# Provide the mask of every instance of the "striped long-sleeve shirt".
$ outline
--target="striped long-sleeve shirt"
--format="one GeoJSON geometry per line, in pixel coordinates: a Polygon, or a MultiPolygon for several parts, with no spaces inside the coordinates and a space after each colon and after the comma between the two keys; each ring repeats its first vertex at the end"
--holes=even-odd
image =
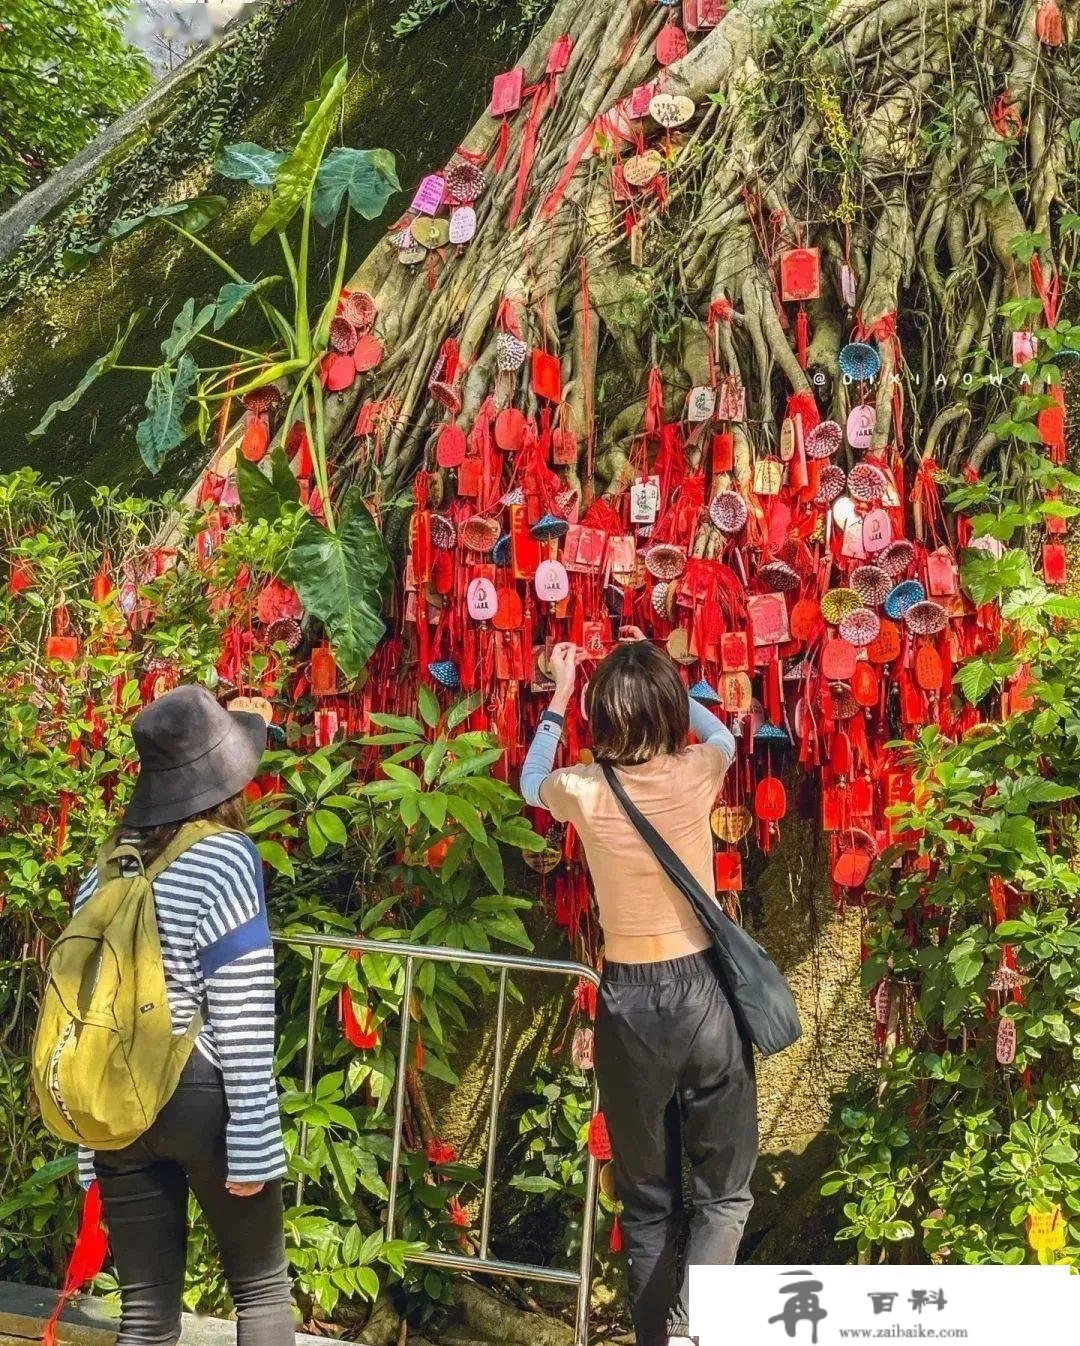
{"type": "MultiPolygon", "coordinates": [[[[226,1138],[229,1181],[261,1182],[281,1176],[286,1168],[273,1066],[275,1021],[273,955],[264,895],[262,863],[252,839],[232,831],[201,838],[172,863],[153,881],[154,898],[174,1035],[184,1034],[201,1005],[206,1020],[194,1046],[222,1073],[229,1115],[226,1138]]],[[[95,892],[98,874],[91,870],[76,893],[75,911],[95,892]]],[[[91,1154],[80,1150],[79,1178],[86,1186],[94,1178],[91,1154]]]]}

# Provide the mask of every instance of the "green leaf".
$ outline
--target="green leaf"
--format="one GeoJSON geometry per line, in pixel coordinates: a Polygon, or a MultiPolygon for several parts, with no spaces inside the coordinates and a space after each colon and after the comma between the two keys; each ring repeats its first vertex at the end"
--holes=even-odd
{"type": "Polygon", "coordinates": [[[350,207],[365,219],[376,219],[383,211],[390,196],[400,189],[394,155],[386,149],[364,150],[338,146],[328,153],[318,169],[312,203],[312,212],[317,222],[326,228],[336,217],[343,199],[347,196],[350,207]]]}
{"type": "Polygon", "coordinates": [[[195,387],[198,377],[198,368],[191,356],[183,354],[174,375],[170,368],[163,366],[154,371],[146,401],[147,415],[136,429],[136,442],[144,462],[151,473],[156,474],[160,469],[168,453],[188,437],[182,425],[182,415],[195,387]]]}
{"type": "Polygon", "coordinates": [[[295,870],[291,860],[287,853],[279,842],[271,840],[258,841],[258,849],[261,857],[272,869],[290,879],[295,879],[295,870]]]}
{"type": "Polygon", "coordinates": [[[354,1271],[358,1290],[369,1300],[374,1301],[379,1294],[380,1286],[378,1275],[371,1266],[361,1266],[354,1271]]]}
{"type": "Polygon", "coordinates": [[[343,847],[347,841],[347,833],[343,822],[337,814],[327,809],[319,809],[314,815],[316,824],[329,841],[343,847]]]}
{"type": "Polygon", "coordinates": [[[287,577],[297,592],[306,611],[321,621],[326,629],[337,664],[348,680],[357,677],[386,630],[381,611],[390,562],[384,542],[359,490],[355,488],[344,499],[336,533],[331,533],[313,518],[304,521],[287,563],[287,577]]]}
{"type": "Polygon", "coordinates": [[[323,78],[318,99],[309,103],[305,109],[306,124],[289,158],[277,169],[272,199],[252,227],[250,241],[254,246],[270,233],[283,231],[312,189],[345,92],[348,66],[344,59],[333,65],[323,78]]]}
{"type": "Polygon", "coordinates": [[[161,350],[167,362],[172,362],[185,351],[200,331],[208,325],[215,312],[215,304],[208,304],[195,313],[195,300],[189,297],[174,319],[170,336],[161,343],[161,350]]]}
{"type": "Polygon", "coordinates": [[[997,679],[993,669],[985,658],[977,658],[969,661],[956,673],[956,679],[969,702],[976,705],[993,687],[997,679]]]}
{"type": "Polygon", "coordinates": [[[438,725],[441,714],[439,703],[431,689],[425,684],[421,683],[418,689],[418,707],[423,720],[428,726],[433,728],[438,725]]]}
{"type": "Polygon", "coordinates": [[[73,391],[64,398],[50,404],[39,423],[29,432],[28,438],[39,437],[44,434],[57,415],[72,410],[91,386],[104,374],[111,371],[119,361],[122,351],[134,328],[145,313],[146,309],[141,309],[130,315],[126,328],[118,336],[107,352],[92,363],[84,373],[73,391]]]}
{"type": "Polygon", "coordinates": [[[264,519],[272,522],[280,516],[287,504],[296,504],[299,500],[299,485],[290,468],[283,448],[279,442],[268,456],[270,476],[263,472],[260,466],[249,461],[240,454],[236,457],[237,485],[244,517],[249,521],[264,519]]]}
{"type": "Polygon", "coordinates": [[[1047,615],[1062,618],[1069,621],[1080,621],[1080,597],[1061,595],[1056,595],[1047,598],[1043,605],[1044,610],[1047,615]]]}
{"type": "Polygon", "coordinates": [[[225,147],[219,156],[215,166],[218,173],[228,179],[245,181],[256,187],[267,188],[273,187],[278,170],[287,157],[285,152],[266,148],[252,142],[242,142],[225,147]]]}
{"type": "Polygon", "coordinates": [[[115,221],[107,232],[106,240],[116,241],[153,222],[165,219],[193,234],[198,233],[227,209],[229,202],[224,196],[210,195],[156,207],[138,216],[128,217],[115,221]]]}
{"type": "Polygon", "coordinates": [[[216,300],[213,328],[215,332],[219,331],[229,320],[252,296],[279,283],[282,278],[277,275],[271,275],[255,283],[245,281],[241,282],[227,282],[221,287],[216,300]]]}
{"type": "Polygon", "coordinates": [[[490,841],[484,844],[475,843],[473,849],[476,858],[489,881],[497,892],[502,892],[505,884],[504,869],[501,853],[497,844],[490,841]]]}
{"type": "Polygon", "coordinates": [[[446,721],[447,730],[451,731],[455,729],[473,714],[479,707],[482,701],[481,693],[472,693],[455,703],[447,712],[446,721]]]}
{"type": "Polygon", "coordinates": [[[466,800],[454,795],[447,795],[445,799],[447,811],[466,831],[472,839],[478,843],[486,843],[487,837],[483,822],[477,809],[466,800]]]}

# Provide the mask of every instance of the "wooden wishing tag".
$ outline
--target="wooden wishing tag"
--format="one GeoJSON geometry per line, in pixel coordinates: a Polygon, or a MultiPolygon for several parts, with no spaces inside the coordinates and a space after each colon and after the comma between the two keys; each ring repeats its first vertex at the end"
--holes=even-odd
{"type": "Polygon", "coordinates": [[[551,434],[552,458],[553,463],[558,466],[569,466],[576,465],[579,452],[579,442],[577,437],[571,430],[556,428],[551,434]]]}
{"type": "Polygon", "coordinates": [[[512,568],[515,579],[531,579],[535,576],[540,560],[540,542],[532,536],[527,517],[527,508],[523,505],[513,505],[509,507],[512,568]]]}
{"type": "Polygon", "coordinates": [[[1057,586],[1064,585],[1067,579],[1067,554],[1063,544],[1054,542],[1046,542],[1043,546],[1042,558],[1043,562],[1043,575],[1045,582],[1049,585],[1057,586]]]}
{"type": "Polygon", "coordinates": [[[561,562],[549,559],[539,562],[534,577],[534,587],[538,598],[545,602],[558,603],[566,599],[569,593],[569,578],[565,568],[561,562]]]}
{"type": "Polygon", "coordinates": [[[719,644],[719,660],[721,668],[724,672],[747,672],[750,667],[750,653],[748,637],[746,631],[728,631],[721,636],[719,644]]]}
{"type": "Polygon", "coordinates": [[[549,75],[555,75],[563,73],[568,67],[573,47],[573,42],[570,36],[564,33],[556,38],[549,49],[546,61],[545,72],[549,75]]]}
{"type": "Polygon", "coordinates": [[[436,445],[436,461],[439,468],[452,469],[459,467],[466,457],[467,442],[464,430],[456,424],[448,423],[440,429],[436,445]]]}
{"type": "Polygon", "coordinates": [[[648,110],[651,117],[663,127],[671,129],[684,125],[694,117],[695,107],[692,99],[681,95],[658,93],[650,101],[648,110]]]}
{"type": "Polygon", "coordinates": [[[737,850],[724,850],[716,852],[714,859],[714,874],[715,886],[718,892],[741,892],[743,885],[741,857],[737,850]]]}
{"type": "Polygon", "coordinates": [[[640,478],[633,483],[630,495],[630,521],[634,524],[654,524],[659,509],[660,497],[659,476],[654,476],[646,479],[640,478]]]}
{"type": "Polygon", "coordinates": [[[850,559],[865,559],[864,531],[862,518],[857,515],[848,519],[844,526],[841,544],[841,554],[850,559]]]}
{"type": "Polygon", "coordinates": [[[674,23],[667,23],[660,31],[657,36],[655,49],[657,62],[664,67],[671,65],[682,59],[687,53],[688,46],[685,31],[674,23]]]}
{"type": "Polygon", "coordinates": [[[497,414],[494,425],[495,442],[500,449],[510,452],[520,449],[525,435],[527,424],[525,417],[521,411],[513,407],[507,407],[497,414]]]}
{"type": "Polygon", "coordinates": [[[457,490],[459,495],[466,498],[474,499],[479,496],[482,477],[482,461],[478,456],[463,458],[457,472],[457,490]]]}
{"type": "Polygon", "coordinates": [[[531,383],[534,394],[551,402],[560,402],[562,397],[561,376],[561,361],[554,355],[535,348],[531,354],[531,383]]]}
{"type": "Polygon", "coordinates": [[[734,466],[734,437],[730,431],[723,431],[712,435],[712,470],[713,474],[732,471],[734,466]]]}
{"type": "Polygon", "coordinates": [[[607,646],[607,632],[606,623],[600,619],[583,623],[582,634],[582,647],[590,658],[595,659],[602,658],[606,652],[607,646]]]}
{"type": "Polygon", "coordinates": [[[747,608],[753,630],[755,645],[774,645],[786,643],[790,638],[787,606],[781,593],[768,593],[747,597],[747,608]]]}
{"type": "Polygon", "coordinates": [[[492,581],[485,577],[477,577],[469,583],[466,595],[466,604],[469,617],[475,622],[486,623],[494,619],[498,606],[498,594],[492,581]]]}
{"type": "Polygon", "coordinates": [[[1013,367],[1018,367],[1035,358],[1038,352],[1038,338],[1032,333],[1024,331],[1014,331],[1011,335],[1011,354],[1013,367]]]}
{"type": "Polygon", "coordinates": [[[240,712],[257,715],[268,725],[273,722],[274,714],[272,705],[267,698],[260,696],[239,696],[233,698],[228,704],[227,709],[231,712],[240,712]]]}
{"type": "Polygon", "coordinates": [[[781,426],[779,442],[779,455],[781,460],[786,463],[790,462],[794,457],[797,445],[795,422],[793,418],[786,417],[781,426]]]}
{"type": "Polygon", "coordinates": [[[727,12],[726,0],[682,0],[682,15],[685,28],[689,31],[696,31],[713,28],[719,24],[727,12]]]}
{"type": "Polygon", "coordinates": [[[632,187],[641,188],[652,182],[659,174],[663,166],[663,159],[658,151],[651,149],[628,158],[623,165],[623,174],[627,183],[632,187]]]}
{"type": "Polygon", "coordinates": [[[631,93],[626,101],[627,115],[632,119],[641,119],[648,115],[652,98],[657,91],[658,86],[656,81],[636,87],[631,93]]]}
{"type": "Polygon", "coordinates": [[[448,241],[452,244],[459,246],[468,243],[476,235],[477,221],[475,209],[470,205],[461,205],[454,208],[450,216],[448,227],[448,241]]]}
{"type": "Polygon", "coordinates": [[[434,216],[442,206],[445,196],[445,180],[442,174],[429,174],[422,179],[414,195],[410,208],[412,213],[430,216],[434,216]]]}
{"type": "Polygon", "coordinates": [[[752,686],[748,672],[723,672],[718,680],[717,689],[722,708],[727,712],[741,714],[748,711],[752,703],[752,686]]]}
{"type": "Polygon", "coordinates": [[[688,395],[686,411],[687,420],[692,423],[701,423],[709,421],[712,417],[715,410],[716,400],[716,394],[714,389],[706,384],[692,387],[688,395]]]}
{"type": "Polygon", "coordinates": [[[629,237],[629,245],[630,263],[633,268],[640,269],[644,266],[645,259],[644,244],[644,230],[641,222],[635,221],[630,230],[629,237]]]}
{"type": "Polygon", "coordinates": [[[956,558],[948,547],[940,547],[926,557],[927,593],[933,597],[952,596],[959,592],[959,578],[956,558]]]}
{"type": "Polygon", "coordinates": [[[494,627],[501,631],[515,631],[520,629],[523,623],[523,606],[521,598],[516,588],[505,584],[497,592],[497,600],[493,623],[494,627]]]}
{"type": "Polygon", "coordinates": [[[610,536],[607,548],[607,564],[612,576],[624,578],[634,576],[637,567],[636,544],[633,535],[610,536]]]}
{"type": "Polygon", "coordinates": [[[772,496],[778,494],[783,485],[785,470],[783,462],[778,458],[770,456],[766,456],[756,460],[753,473],[753,490],[757,495],[772,496]]]}
{"type": "Polygon", "coordinates": [[[861,520],[861,544],[865,555],[870,556],[882,551],[891,544],[893,537],[892,519],[884,509],[871,509],[861,520]]]}
{"type": "Polygon", "coordinates": [[[931,644],[921,644],[915,657],[915,675],[918,685],[926,692],[937,692],[941,690],[944,680],[944,669],[942,659],[936,648],[931,644]]]}
{"type": "Polygon", "coordinates": [[[691,637],[689,632],[683,628],[677,626],[670,634],[667,640],[667,652],[676,663],[687,665],[694,663],[697,657],[691,650],[691,637]]]}
{"type": "Polygon", "coordinates": [[[563,562],[569,572],[598,573],[603,564],[606,540],[606,535],[603,530],[591,528],[580,524],[572,524],[568,530],[563,542],[563,562]]]}
{"type": "Polygon", "coordinates": [[[449,239],[449,221],[444,217],[418,219],[412,224],[411,230],[414,242],[418,245],[428,250],[433,250],[445,246],[449,239]]]}
{"type": "Polygon", "coordinates": [[[496,75],[493,80],[489,114],[493,117],[502,116],[516,111],[521,107],[523,95],[525,71],[521,66],[496,75]]]}
{"type": "Polygon", "coordinates": [[[867,449],[872,447],[877,418],[875,405],[867,403],[855,406],[849,413],[846,423],[846,434],[850,445],[856,448],[867,449]]]}
{"type": "Polygon", "coordinates": [[[820,295],[820,250],[816,248],[798,248],[782,252],[780,260],[781,298],[786,302],[800,302],[818,299],[820,295]]]}

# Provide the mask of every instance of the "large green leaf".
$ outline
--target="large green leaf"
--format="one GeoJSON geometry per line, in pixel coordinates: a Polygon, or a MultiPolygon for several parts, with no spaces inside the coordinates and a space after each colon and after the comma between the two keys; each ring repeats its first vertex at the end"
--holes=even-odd
{"type": "Polygon", "coordinates": [[[216,161],[217,172],[226,178],[245,181],[257,187],[264,188],[272,187],[278,170],[287,157],[285,152],[272,150],[251,142],[244,142],[227,146],[216,161]]]}
{"type": "Polygon", "coordinates": [[[251,243],[256,244],[271,232],[284,230],[311,190],[343,98],[347,80],[347,61],[343,59],[334,65],[324,77],[318,98],[305,107],[306,123],[293,151],[277,171],[272,199],[251,230],[251,243]]]}
{"type": "Polygon", "coordinates": [[[136,429],[136,442],[144,462],[151,473],[157,474],[168,453],[187,437],[182,422],[183,412],[194,390],[198,376],[198,367],[190,355],[183,353],[175,372],[169,366],[163,366],[154,371],[146,401],[147,415],[136,429]]]}
{"type": "Polygon", "coordinates": [[[350,207],[365,219],[374,219],[381,214],[390,196],[400,189],[394,155],[386,149],[364,150],[337,146],[328,153],[318,170],[313,198],[312,213],[319,224],[325,227],[333,223],[343,200],[347,195],[350,207]]]}
{"type": "Polygon", "coordinates": [[[299,502],[299,485],[290,468],[283,449],[279,442],[268,456],[269,476],[259,466],[250,462],[241,455],[237,456],[237,486],[245,519],[252,521],[262,519],[273,521],[279,517],[285,504],[299,502]]]}
{"type": "Polygon", "coordinates": [[[191,342],[209,323],[214,315],[216,307],[213,303],[203,306],[196,315],[194,299],[189,297],[175,317],[170,335],[161,343],[161,350],[167,362],[172,363],[187,349],[191,342]]]}
{"type": "Polygon", "coordinates": [[[390,562],[384,541],[358,490],[354,489],[343,500],[336,533],[331,533],[313,518],[305,521],[290,555],[286,575],[308,612],[324,623],[336,661],[344,674],[350,680],[359,674],[386,630],[381,614],[390,562]]]}
{"type": "Polygon", "coordinates": [[[69,274],[82,266],[90,256],[97,255],[116,241],[155,221],[166,219],[193,234],[197,234],[208,224],[222,214],[229,204],[225,196],[207,195],[156,207],[140,215],[122,218],[114,222],[103,236],[96,241],[65,252],[62,259],[63,269],[69,274]]]}
{"type": "Polygon", "coordinates": [[[130,316],[126,327],[117,337],[110,349],[87,368],[73,391],[64,398],[53,402],[46,410],[40,421],[29,433],[30,438],[43,435],[57,415],[70,411],[74,408],[88,389],[104,374],[112,370],[118,362],[124,347],[133,329],[146,311],[138,310],[130,316]]]}
{"type": "Polygon", "coordinates": [[[240,282],[226,282],[219,291],[215,307],[213,330],[218,332],[240,308],[254,295],[280,282],[281,276],[273,275],[264,278],[256,283],[246,281],[240,282]]]}

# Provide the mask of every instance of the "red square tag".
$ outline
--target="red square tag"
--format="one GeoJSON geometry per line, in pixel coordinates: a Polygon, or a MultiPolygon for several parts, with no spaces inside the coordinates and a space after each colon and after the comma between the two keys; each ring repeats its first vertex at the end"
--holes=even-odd
{"type": "Polygon", "coordinates": [[[714,435],[712,439],[712,473],[730,472],[734,467],[734,440],[731,432],[721,432],[714,435]]]}
{"type": "Polygon", "coordinates": [[[532,389],[535,395],[553,402],[561,402],[561,363],[558,357],[543,351],[534,349],[531,356],[532,389]]]}
{"type": "Polygon", "coordinates": [[[490,115],[494,117],[508,114],[516,111],[521,107],[524,83],[524,68],[519,67],[497,75],[493,79],[490,115]]]}
{"type": "Polygon", "coordinates": [[[1043,548],[1043,572],[1045,582],[1050,585],[1062,585],[1066,582],[1067,574],[1067,554],[1063,544],[1046,542],[1043,548]]]}
{"type": "Polygon", "coordinates": [[[722,669],[726,672],[748,671],[750,666],[748,635],[741,631],[732,631],[724,634],[720,640],[720,662],[722,669]]]}

